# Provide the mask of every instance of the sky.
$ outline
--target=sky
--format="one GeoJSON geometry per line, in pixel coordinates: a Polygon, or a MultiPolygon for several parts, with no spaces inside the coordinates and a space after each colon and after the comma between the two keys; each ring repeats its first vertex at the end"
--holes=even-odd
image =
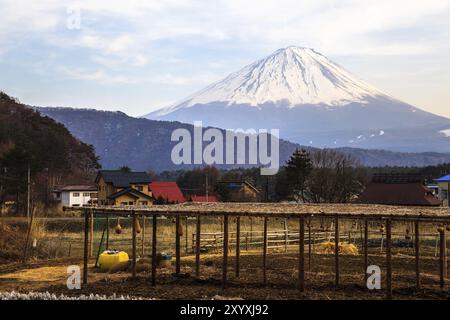
{"type": "Polygon", "coordinates": [[[133,116],[140,116],[180,100],[252,62],[262,58],[281,48],[293,45],[313,48],[388,94],[422,109],[450,118],[450,0],[258,0],[101,0],[79,1],[51,0],[0,0],[2,15],[0,22],[0,89],[29,105],[46,106],[83,107],[114,111],[119,110],[133,116]]]}

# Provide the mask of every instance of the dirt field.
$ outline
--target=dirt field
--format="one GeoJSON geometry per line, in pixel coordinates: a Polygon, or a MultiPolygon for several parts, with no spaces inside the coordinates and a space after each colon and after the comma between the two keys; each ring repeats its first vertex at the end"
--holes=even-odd
{"type": "MultiPolygon", "coordinates": [[[[241,259],[241,275],[239,280],[234,277],[234,256],[229,257],[229,287],[226,291],[221,290],[222,264],[221,255],[208,254],[202,255],[201,276],[198,280],[193,276],[194,256],[182,257],[182,272],[185,276],[174,276],[174,267],[159,268],[156,287],[151,286],[148,260],[138,264],[138,277],[132,280],[128,271],[115,274],[98,273],[90,266],[89,284],[80,290],[72,291],[66,288],[67,266],[73,264],[82,264],[78,259],[61,259],[48,263],[34,263],[24,266],[17,264],[4,265],[0,267],[0,291],[14,291],[25,293],[32,291],[47,292],[72,296],[81,294],[124,295],[146,298],[171,299],[210,299],[217,295],[228,297],[247,299],[385,299],[385,292],[381,290],[368,291],[363,285],[363,273],[354,272],[363,269],[362,256],[342,256],[340,261],[341,269],[341,284],[337,289],[334,285],[334,260],[332,255],[320,254],[312,255],[312,269],[306,272],[307,285],[305,294],[300,294],[296,288],[297,278],[297,256],[294,251],[287,253],[271,253],[268,257],[268,287],[262,286],[262,258],[260,252],[243,252],[241,259]]],[[[429,257],[421,260],[423,289],[419,293],[415,291],[414,262],[412,257],[393,251],[393,272],[394,299],[449,299],[448,291],[443,291],[439,288],[438,263],[437,258],[429,257]]],[[[382,269],[385,263],[383,255],[370,254],[370,264],[378,264],[382,269]]],[[[309,263],[307,259],[306,263],[307,271],[309,263]]]]}
{"type": "MultiPolygon", "coordinates": [[[[324,254],[320,249],[321,243],[333,236],[331,221],[318,219],[312,221],[312,257],[310,270],[308,256],[308,243],[306,243],[306,293],[300,294],[297,288],[298,244],[298,226],[296,221],[288,221],[286,226],[284,219],[270,219],[269,234],[286,227],[297,235],[286,253],[283,237],[270,243],[279,247],[269,248],[267,262],[268,286],[262,286],[262,244],[247,246],[245,240],[251,229],[255,233],[254,238],[261,234],[262,219],[242,219],[241,236],[241,276],[236,280],[234,271],[235,225],[230,224],[229,287],[225,292],[221,288],[222,270],[221,239],[201,253],[201,278],[193,277],[194,259],[192,253],[193,235],[195,231],[195,220],[183,221],[181,239],[182,269],[183,277],[174,275],[174,266],[158,269],[157,286],[152,288],[149,281],[150,276],[151,224],[149,220],[141,222],[142,232],[138,238],[138,256],[144,258],[138,264],[138,279],[130,279],[130,272],[111,274],[98,273],[93,267],[94,259],[90,260],[89,284],[79,291],[71,291],[66,288],[67,270],[68,265],[82,265],[82,250],[83,246],[82,219],[76,218],[64,219],[47,219],[41,222],[32,238],[37,238],[37,246],[30,249],[30,262],[25,265],[9,260],[0,261],[0,292],[17,291],[23,293],[35,291],[76,296],[82,294],[120,295],[164,299],[210,299],[217,295],[245,299],[384,299],[387,293],[382,290],[367,291],[363,281],[363,257],[361,253],[362,235],[361,224],[353,221],[343,221],[341,228],[341,241],[351,241],[359,251],[356,255],[340,255],[341,284],[337,289],[334,284],[334,258],[332,254],[324,254]],[[142,234],[144,234],[144,250],[142,255],[142,234]]],[[[423,291],[415,292],[414,250],[410,224],[394,223],[393,228],[393,277],[394,299],[448,299],[448,292],[439,288],[439,263],[436,224],[421,224],[421,271],[423,291]]],[[[369,265],[378,265],[382,271],[382,288],[386,287],[383,276],[385,271],[385,249],[379,223],[373,221],[370,225],[369,246],[369,265]]],[[[16,257],[16,261],[20,261],[23,244],[17,244],[15,255],[5,255],[12,250],[10,239],[16,239],[17,234],[24,234],[25,222],[19,219],[5,219],[3,223],[3,235],[10,234],[2,240],[4,245],[0,246],[0,257],[16,257]]],[[[130,220],[124,218],[119,221],[123,229],[119,235],[113,231],[118,222],[114,218],[110,223],[110,248],[127,251],[131,255],[131,231],[130,220]]],[[[174,254],[175,225],[171,219],[162,219],[158,224],[158,250],[174,254]]],[[[106,221],[98,219],[94,226],[93,257],[104,248],[104,244],[99,248],[106,221]]],[[[202,232],[206,232],[205,238],[222,231],[221,221],[217,218],[212,218],[202,223],[202,232]]]]}

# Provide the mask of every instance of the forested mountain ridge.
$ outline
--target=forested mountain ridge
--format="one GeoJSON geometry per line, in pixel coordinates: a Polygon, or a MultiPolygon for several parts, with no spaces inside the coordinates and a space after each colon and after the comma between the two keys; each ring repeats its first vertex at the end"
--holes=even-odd
{"type": "MultiPolygon", "coordinates": [[[[113,112],[90,109],[79,109],[56,107],[49,108],[38,107],[39,112],[52,118],[66,126],[72,134],[82,141],[94,145],[103,167],[108,168],[116,168],[125,165],[135,170],[151,170],[156,171],[188,169],[194,166],[180,166],[173,164],[170,157],[172,148],[176,143],[169,140],[174,129],[183,128],[192,132],[193,125],[189,124],[171,121],[161,121],[130,117],[121,111],[113,112]]],[[[378,150],[351,148],[337,148],[338,151],[351,155],[363,165],[372,167],[393,166],[419,166],[436,165],[450,161],[450,154],[444,153],[407,153],[378,150]]],[[[280,139],[280,165],[283,165],[297,148],[304,148],[312,151],[317,149],[304,146],[280,139]]]]}
{"type": "Polygon", "coordinates": [[[14,196],[19,199],[22,193],[26,192],[28,166],[30,168],[33,184],[36,189],[35,196],[44,199],[48,199],[49,190],[53,185],[68,183],[86,183],[90,181],[94,172],[99,168],[98,159],[92,146],[80,141],[73,136],[66,127],[47,116],[43,116],[38,112],[22,104],[17,100],[0,91],[0,201],[7,196],[14,196]]]}

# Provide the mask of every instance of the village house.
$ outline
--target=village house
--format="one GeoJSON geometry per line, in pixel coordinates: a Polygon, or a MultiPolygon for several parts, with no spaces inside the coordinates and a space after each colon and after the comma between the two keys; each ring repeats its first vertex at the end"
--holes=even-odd
{"type": "Polygon", "coordinates": [[[120,170],[100,170],[95,180],[98,190],[98,201],[99,205],[113,205],[117,206],[132,205],[152,205],[154,199],[148,185],[151,183],[151,179],[147,173],[143,172],[131,172],[120,170]]]}
{"type": "Polygon", "coordinates": [[[221,196],[225,199],[221,199],[224,201],[231,202],[261,202],[261,192],[254,186],[250,182],[246,181],[218,181],[218,187],[221,192],[221,196]]]}
{"type": "Polygon", "coordinates": [[[439,194],[439,198],[442,202],[443,206],[449,207],[450,205],[449,195],[450,187],[450,174],[437,179],[434,179],[438,186],[439,194]]]}
{"type": "Polygon", "coordinates": [[[85,206],[96,205],[98,200],[97,186],[87,185],[69,185],[66,186],[55,188],[52,192],[54,200],[59,202],[61,206],[66,207],[80,207],[85,206]]]}
{"type": "Polygon", "coordinates": [[[417,206],[441,206],[441,201],[433,195],[433,191],[429,189],[424,185],[422,176],[415,174],[375,174],[372,178],[372,180],[364,191],[355,202],[366,204],[394,205],[417,206]]]}
{"type": "Polygon", "coordinates": [[[149,187],[153,195],[153,197],[158,204],[174,204],[187,202],[183,194],[178,186],[176,182],[170,181],[155,181],[150,183],[149,187]]]}

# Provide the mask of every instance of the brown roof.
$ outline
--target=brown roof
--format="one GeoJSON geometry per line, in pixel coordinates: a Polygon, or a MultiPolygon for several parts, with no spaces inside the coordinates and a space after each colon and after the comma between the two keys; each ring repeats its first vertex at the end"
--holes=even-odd
{"type": "Polygon", "coordinates": [[[409,183],[393,183],[391,182],[387,183],[371,182],[360,196],[356,202],[358,203],[371,204],[416,206],[441,206],[441,201],[434,196],[432,194],[431,190],[427,188],[419,182],[409,183]]]}

